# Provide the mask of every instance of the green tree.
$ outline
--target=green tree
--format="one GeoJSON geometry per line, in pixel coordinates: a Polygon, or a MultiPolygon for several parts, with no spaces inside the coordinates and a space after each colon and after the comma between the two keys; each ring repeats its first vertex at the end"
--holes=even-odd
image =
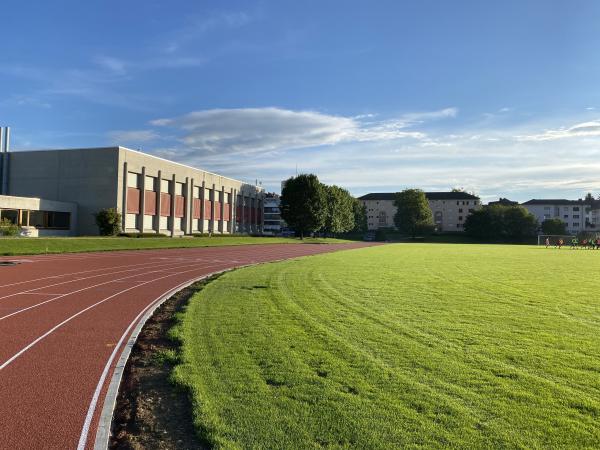
{"type": "Polygon", "coordinates": [[[505,237],[510,240],[519,241],[536,235],[538,228],[538,222],[534,215],[530,213],[527,209],[519,205],[509,206],[504,207],[503,221],[503,225],[505,237]]]}
{"type": "Polygon", "coordinates": [[[366,207],[361,201],[357,199],[353,199],[354,228],[352,231],[358,232],[362,233],[367,231],[368,227],[367,214],[366,207]]]}
{"type": "Polygon", "coordinates": [[[101,210],[94,215],[96,223],[99,229],[100,235],[107,236],[112,236],[116,235],[121,231],[121,227],[122,217],[116,208],[107,208],[101,210]]]}
{"type": "Polygon", "coordinates": [[[567,234],[566,225],[561,219],[557,218],[553,218],[551,219],[547,219],[542,222],[541,227],[543,234],[556,235],[563,235],[567,234]]]}
{"type": "Polygon", "coordinates": [[[524,208],[518,205],[512,206],[496,205],[484,207],[471,213],[466,219],[464,227],[466,233],[470,236],[481,239],[487,239],[493,241],[509,240],[510,241],[519,241],[536,234],[538,226],[536,218],[524,208]]]}
{"type": "Polygon", "coordinates": [[[0,236],[14,236],[18,235],[19,231],[19,226],[15,224],[10,220],[7,218],[2,218],[0,221],[0,236]]]}
{"type": "Polygon", "coordinates": [[[417,189],[408,189],[396,194],[394,206],[398,209],[394,217],[394,222],[399,231],[408,234],[413,238],[418,234],[424,234],[429,233],[433,230],[434,224],[431,210],[424,192],[417,189]]]}
{"type": "Polygon", "coordinates": [[[333,185],[331,186],[323,185],[326,196],[326,214],[325,223],[323,228],[325,232],[334,235],[352,230],[354,227],[354,210],[353,212],[354,199],[346,189],[333,185]]]}
{"type": "Polygon", "coordinates": [[[302,174],[295,177],[291,177],[286,181],[282,190],[281,201],[280,205],[282,219],[302,238],[308,233],[317,231],[324,226],[327,215],[327,207],[325,190],[323,186],[319,181],[317,176],[313,174],[302,174]]]}

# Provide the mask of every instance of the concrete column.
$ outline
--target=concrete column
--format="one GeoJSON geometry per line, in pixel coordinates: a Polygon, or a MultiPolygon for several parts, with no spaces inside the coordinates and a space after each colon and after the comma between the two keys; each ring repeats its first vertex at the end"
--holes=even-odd
{"type": "Polygon", "coordinates": [[[213,233],[216,231],[215,226],[215,210],[216,212],[215,203],[215,184],[212,184],[211,193],[210,192],[211,208],[211,218],[209,222],[209,231],[213,233]]]}
{"type": "Polygon", "coordinates": [[[169,219],[170,223],[169,224],[169,228],[171,232],[171,237],[174,237],[175,233],[175,203],[176,181],[176,176],[177,175],[173,174],[171,182],[170,190],[171,196],[171,213],[169,219]]]}
{"type": "Polygon", "coordinates": [[[226,230],[225,229],[224,217],[225,205],[224,207],[225,195],[225,190],[224,186],[221,187],[220,196],[220,214],[219,227],[219,231],[222,235],[226,230]]]}
{"type": "Polygon", "coordinates": [[[156,214],[154,218],[154,228],[157,233],[160,233],[160,223],[161,213],[162,201],[161,197],[162,181],[162,173],[160,170],[158,171],[156,191],[157,199],[156,210],[157,208],[156,214]]]}
{"type": "Polygon", "coordinates": [[[235,191],[232,187],[230,190],[229,197],[230,195],[229,202],[229,220],[227,230],[229,234],[233,234],[235,229],[234,214],[234,195],[235,191]]]}
{"type": "Polygon", "coordinates": [[[124,161],[123,172],[123,193],[122,216],[122,231],[125,232],[126,230],[127,202],[128,177],[128,163],[124,161]]]}
{"type": "Polygon", "coordinates": [[[146,202],[145,201],[145,192],[146,172],[146,168],[147,167],[143,166],[141,172],[140,200],[140,213],[138,219],[138,229],[140,233],[144,233],[145,206],[146,202]]]}
{"type": "Polygon", "coordinates": [[[245,233],[246,229],[245,228],[245,198],[242,192],[240,195],[240,208],[241,214],[240,227],[240,231],[241,233],[245,233]]]}
{"type": "Polygon", "coordinates": [[[250,199],[250,233],[253,233],[255,230],[255,223],[256,219],[255,214],[256,201],[254,196],[253,195],[250,199]]]}
{"type": "Polygon", "coordinates": [[[202,233],[206,232],[204,224],[205,219],[206,215],[205,206],[206,195],[205,194],[205,181],[202,181],[201,189],[200,194],[200,232],[202,233]]]}
{"type": "Polygon", "coordinates": [[[182,231],[186,234],[190,234],[190,202],[189,181],[189,177],[186,177],[184,187],[183,193],[184,197],[184,216],[182,220],[182,231]]]}
{"type": "Polygon", "coordinates": [[[193,226],[194,218],[194,191],[195,187],[194,182],[194,178],[191,178],[190,183],[189,191],[190,199],[190,209],[189,213],[188,224],[189,228],[188,229],[190,234],[194,233],[196,231],[193,226]]]}

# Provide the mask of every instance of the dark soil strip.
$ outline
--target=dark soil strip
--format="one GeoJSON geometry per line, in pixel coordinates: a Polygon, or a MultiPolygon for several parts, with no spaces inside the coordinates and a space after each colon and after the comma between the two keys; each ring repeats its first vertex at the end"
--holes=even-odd
{"type": "Polygon", "coordinates": [[[176,314],[183,311],[192,295],[200,290],[210,280],[205,280],[180,291],[160,306],[144,326],[132,351],[123,376],[114,414],[112,436],[109,445],[109,449],[204,449],[210,447],[199,439],[193,425],[192,405],[188,393],[170,382],[169,377],[177,361],[171,356],[179,353],[179,344],[169,339],[167,333],[176,323],[176,314]]]}

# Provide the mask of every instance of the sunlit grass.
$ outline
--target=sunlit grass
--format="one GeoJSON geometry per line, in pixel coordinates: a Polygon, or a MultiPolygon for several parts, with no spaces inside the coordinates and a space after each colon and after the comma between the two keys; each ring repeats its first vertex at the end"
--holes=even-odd
{"type": "Polygon", "coordinates": [[[174,374],[174,381],[191,389],[198,432],[215,446],[231,448],[316,448],[324,446],[363,448],[597,448],[600,439],[600,298],[596,279],[600,266],[600,251],[569,251],[524,246],[397,244],[322,255],[247,268],[226,274],[208,285],[193,298],[175,333],[183,342],[181,361],[174,374]]]}

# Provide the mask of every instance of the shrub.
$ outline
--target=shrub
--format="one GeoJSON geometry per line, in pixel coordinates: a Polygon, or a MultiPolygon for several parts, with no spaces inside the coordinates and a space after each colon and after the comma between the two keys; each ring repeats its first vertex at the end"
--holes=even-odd
{"type": "Polygon", "coordinates": [[[168,237],[168,236],[162,233],[121,233],[118,235],[122,237],[135,238],[161,238],[168,237]]]}
{"type": "Polygon", "coordinates": [[[17,236],[19,232],[19,226],[13,223],[8,219],[5,218],[0,220],[0,235],[5,236],[17,236]]]}
{"type": "Polygon", "coordinates": [[[97,225],[99,229],[100,235],[107,236],[114,236],[118,234],[121,230],[121,225],[122,217],[118,210],[114,208],[107,208],[101,210],[94,215],[97,225]]]}

